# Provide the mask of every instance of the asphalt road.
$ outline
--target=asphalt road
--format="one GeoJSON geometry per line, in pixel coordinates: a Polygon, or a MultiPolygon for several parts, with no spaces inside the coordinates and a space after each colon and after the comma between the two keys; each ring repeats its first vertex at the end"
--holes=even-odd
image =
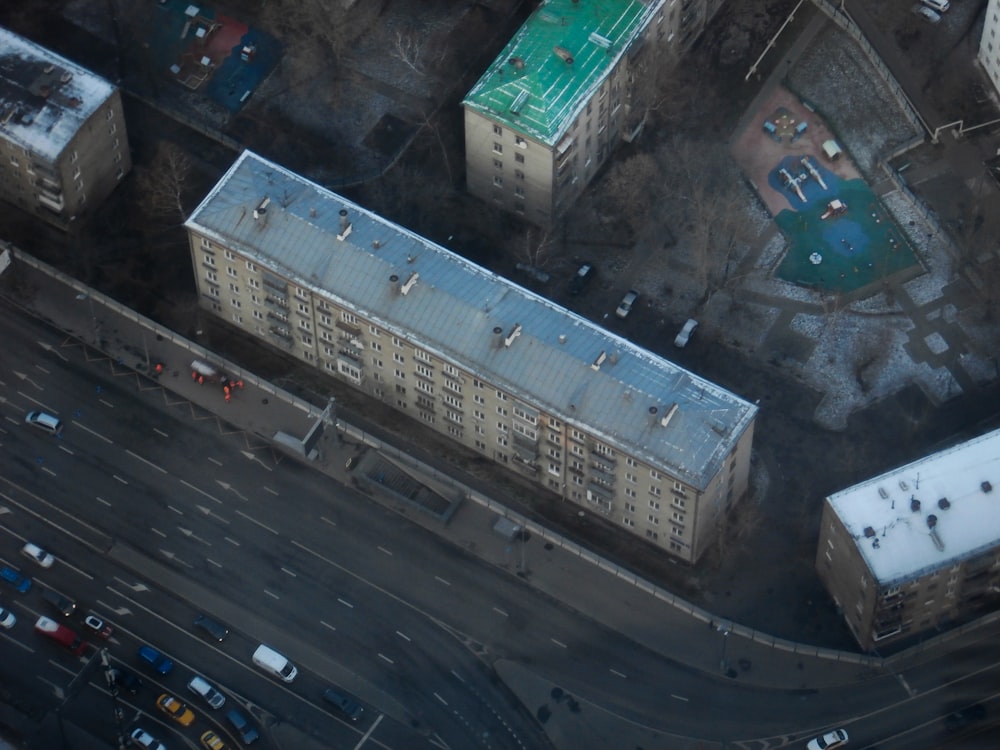
{"type": "Polygon", "coordinates": [[[69,687],[86,662],[35,636],[29,628],[39,612],[52,614],[38,592],[47,585],[77,600],[81,614],[93,610],[117,627],[108,645],[112,657],[136,668],[135,649],[148,642],[172,657],[178,668],[163,680],[145,671],[146,687],[138,697],[123,696],[126,729],[139,723],[174,746],[191,745],[206,727],[225,733],[216,713],[189,696],[198,718],[191,729],[181,730],[153,707],[161,690],[187,697],[185,684],[193,673],[203,674],[255,719],[265,737],[260,746],[289,747],[288,728],[321,747],[548,747],[541,729],[489,669],[496,658],[514,662],[580,699],[580,719],[647,728],[661,748],[693,746],[770,747],[794,746],[830,724],[845,724],[859,743],[897,738],[908,747],[935,747],[947,712],[992,694],[999,654],[991,639],[945,659],[930,660],[901,675],[859,675],[858,684],[821,691],[763,690],[723,677],[723,650],[718,675],[695,672],[659,656],[331,480],[291,461],[249,453],[224,423],[166,395],[161,389],[136,390],[131,375],[116,380],[82,348],[11,310],[0,322],[7,355],[1,360],[0,561],[27,569],[37,583],[27,596],[4,590],[2,600],[20,619],[13,631],[2,633],[5,653],[0,672],[32,705],[53,710],[101,738],[116,735],[112,706],[99,672],[89,673],[78,692],[69,687]],[[251,666],[249,656],[260,640],[272,644],[300,667],[300,676],[289,686],[270,679],[251,666]],[[332,682],[358,696],[367,707],[365,719],[353,726],[321,705],[322,688],[332,682]],[[23,414],[34,407],[57,412],[67,426],[60,440],[23,425],[23,414]],[[227,623],[233,632],[219,645],[192,633],[191,621],[202,610],[227,623]],[[52,549],[60,559],[51,570],[36,569],[16,552],[25,538],[52,549]]]}

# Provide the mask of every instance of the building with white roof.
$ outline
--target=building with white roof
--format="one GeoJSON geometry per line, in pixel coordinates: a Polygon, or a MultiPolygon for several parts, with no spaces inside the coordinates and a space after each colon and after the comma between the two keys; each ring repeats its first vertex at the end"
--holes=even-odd
{"type": "Polygon", "coordinates": [[[120,94],[114,86],[78,65],[8,30],[0,28],[0,197],[64,230],[101,204],[130,169],[131,163],[120,94]]]}
{"type": "Polygon", "coordinates": [[[862,648],[868,649],[964,618],[979,610],[996,607],[1000,598],[1000,429],[919,460],[829,496],[825,501],[817,555],[817,570],[862,648]]]}
{"type": "Polygon", "coordinates": [[[1000,0],[989,0],[984,16],[984,26],[981,38],[978,59],[991,82],[996,92],[1000,93],[1000,40],[997,35],[1000,31],[1000,0]]]}
{"type": "Polygon", "coordinates": [[[722,4],[722,0],[545,0],[531,15],[463,100],[468,191],[537,225],[549,226],[572,205],[620,142],[634,140],[642,130],[658,74],[689,47],[722,4]]]}
{"type": "Polygon", "coordinates": [[[695,561],[715,539],[721,515],[746,493],[756,407],[729,392],[527,290],[253,153],[244,152],[186,222],[201,305],[243,330],[357,388],[570,501],[601,514],[684,560],[695,561]]]}

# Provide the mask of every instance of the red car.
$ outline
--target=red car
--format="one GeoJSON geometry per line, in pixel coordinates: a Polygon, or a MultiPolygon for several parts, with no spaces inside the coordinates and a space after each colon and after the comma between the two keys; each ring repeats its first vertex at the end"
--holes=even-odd
{"type": "Polygon", "coordinates": [[[88,615],[83,621],[85,626],[101,638],[106,640],[113,632],[113,627],[100,618],[94,615],[88,615]]]}

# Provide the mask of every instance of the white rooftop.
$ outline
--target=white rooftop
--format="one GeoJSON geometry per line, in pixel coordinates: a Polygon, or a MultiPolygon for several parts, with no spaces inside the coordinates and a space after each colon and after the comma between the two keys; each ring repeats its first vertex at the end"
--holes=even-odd
{"type": "Polygon", "coordinates": [[[830,496],[830,504],[856,542],[875,578],[884,586],[913,578],[985,552],[1000,544],[1000,429],[863,482],[830,496]]]}
{"type": "Polygon", "coordinates": [[[110,83],[76,64],[4,28],[0,28],[0,130],[4,137],[53,163],[86,121],[116,90],[110,83]]]}
{"type": "Polygon", "coordinates": [[[754,419],[758,408],[724,389],[455,254],[278,165],[245,150],[186,222],[189,229],[251,257],[263,268],[270,269],[378,323],[382,329],[417,342],[428,351],[503,388],[526,403],[597,435],[605,442],[669,471],[695,488],[705,488],[754,419]],[[350,234],[341,241],[341,210],[352,224],[350,234]]]}

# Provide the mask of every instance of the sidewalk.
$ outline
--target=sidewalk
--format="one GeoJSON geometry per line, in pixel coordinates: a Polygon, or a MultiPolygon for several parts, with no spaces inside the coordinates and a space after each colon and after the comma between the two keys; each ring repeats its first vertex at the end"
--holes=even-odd
{"type": "MultiPolygon", "coordinates": [[[[722,680],[786,689],[813,689],[848,684],[886,673],[880,659],[783,641],[715,617],[546,529],[509,511],[490,496],[491,487],[479,486],[472,478],[451,479],[455,468],[435,468],[436,460],[409,444],[403,452],[353,416],[340,414],[338,421],[349,438],[327,431],[316,444],[320,457],[310,464],[340,483],[351,484],[354,477],[346,466],[348,458],[377,447],[389,459],[410,467],[432,489],[454,495],[457,488],[468,498],[446,525],[376,488],[368,493],[375,501],[399,512],[466,551],[667,658],[722,680]],[[511,542],[492,531],[501,513],[523,524],[530,532],[529,541],[511,542]],[[364,443],[351,436],[363,435],[364,443]]],[[[321,417],[323,408],[302,401],[126,309],[18,252],[16,290],[5,284],[4,293],[25,310],[70,335],[66,347],[83,346],[92,359],[94,344],[99,345],[101,366],[107,366],[113,376],[133,380],[137,389],[161,388],[166,402],[176,405],[181,398],[200,417],[214,419],[223,434],[241,441],[247,452],[268,463],[287,459],[288,453],[274,448],[274,435],[280,431],[302,439],[321,417]],[[246,385],[227,404],[219,387],[199,384],[190,377],[190,361],[204,359],[239,375],[246,385]],[[159,378],[148,375],[147,351],[150,362],[164,361],[166,370],[159,378]]],[[[524,669],[507,667],[500,673],[531,711],[538,705],[539,680],[524,669]]]]}

